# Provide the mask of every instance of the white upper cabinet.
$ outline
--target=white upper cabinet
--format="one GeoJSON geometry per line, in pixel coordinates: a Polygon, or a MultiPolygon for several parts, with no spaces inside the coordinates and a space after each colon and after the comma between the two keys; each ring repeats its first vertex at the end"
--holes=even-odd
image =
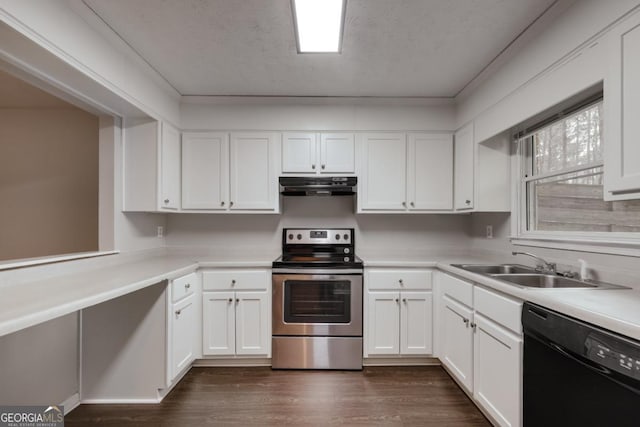
{"type": "Polygon", "coordinates": [[[320,173],[334,174],[347,173],[353,173],[355,170],[355,148],[354,135],[349,133],[324,133],[320,135],[320,173]]]}
{"type": "Polygon", "coordinates": [[[228,133],[203,132],[201,133],[183,133],[182,138],[182,208],[186,210],[226,210],[228,203],[228,192],[229,188],[228,177],[228,133]]]}
{"type": "Polygon", "coordinates": [[[231,210],[267,210],[276,211],[278,204],[278,192],[277,153],[279,146],[279,134],[264,132],[245,132],[243,133],[231,133],[230,144],[230,197],[229,206],[231,210]]]}
{"type": "Polygon", "coordinates": [[[294,173],[315,174],[317,167],[317,133],[284,133],[282,143],[282,173],[294,173]]]}
{"type": "Polygon", "coordinates": [[[181,171],[181,159],[180,138],[178,130],[168,124],[149,119],[147,120],[134,120],[125,122],[124,127],[123,151],[124,157],[124,203],[123,210],[137,212],[176,211],[180,209],[181,171]]]}
{"type": "Polygon", "coordinates": [[[640,199],[640,128],[640,69],[640,14],[637,13],[626,21],[614,28],[608,36],[609,67],[604,84],[604,110],[606,122],[604,128],[604,200],[640,199]]]}
{"type": "Polygon", "coordinates": [[[455,173],[454,186],[454,206],[455,210],[471,210],[474,206],[474,145],[473,122],[462,128],[455,133],[455,144],[454,169],[455,173]]]}
{"type": "Polygon", "coordinates": [[[160,142],[161,147],[160,150],[160,175],[161,209],[177,210],[180,208],[181,176],[180,153],[181,155],[180,142],[180,134],[178,130],[164,122],[162,125],[162,136],[160,142]]]}
{"type": "Polygon", "coordinates": [[[289,132],[283,134],[282,149],[282,173],[287,174],[350,174],[355,172],[355,147],[353,133],[324,133],[320,134],[308,132],[289,132]]]}
{"type": "Polygon", "coordinates": [[[278,212],[278,161],[280,146],[279,134],[267,132],[247,132],[237,133],[211,132],[185,132],[183,136],[182,159],[182,174],[183,190],[182,207],[184,211],[225,212],[237,211],[252,212],[278,212]]]}
{"type": "Polygon", "coordinates": [[[359,175],[360,181],[358,198],[359,212],[397,211],[401,212],[440,211],[451,211],[453,206],[453,143],[451,134],[443,133],[413,133],[406,135],[402,133],[372,134],[360,135],[361,154],[359,175]]]}
{"type": "Polygon", "coordinates": [[[404,133],[372,133],[360,135],[362,153],[361,160],[360,181],[358,195],[359,208],[363,211],[401,211],[406,209],[406,138],[404,133]]]}
{"type": "Polygon", "coordinates": [[[407,197],[410,210],[451,210],[453,206],[453,140],[451,134],[433,134],[421,133],[419,134],[409,134],[408,139],[407,174],[407,197]]]}

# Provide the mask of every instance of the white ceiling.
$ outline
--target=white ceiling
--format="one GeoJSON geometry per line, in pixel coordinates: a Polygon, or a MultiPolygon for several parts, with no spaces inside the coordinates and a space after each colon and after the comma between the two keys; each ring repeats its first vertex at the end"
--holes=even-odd
{"type": "Polygon", "coordinates": [[[83,0],[91,9],[174,87],[181,95],[258,96],[346,96],[451,97],[456,95],[501,53],[524,30],[538,18],[556,0],[348,0],[342,54],[297,54],[289,0],[83,0]]]}

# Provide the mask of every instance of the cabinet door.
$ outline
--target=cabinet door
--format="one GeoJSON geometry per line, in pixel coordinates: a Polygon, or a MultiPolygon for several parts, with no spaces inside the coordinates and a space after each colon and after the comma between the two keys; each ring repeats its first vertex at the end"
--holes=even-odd
{"type": "Polygon", "coordinates": [[[283,133],[282,150],[282,173],[308,173],[315,174],[317,167],[317,133],[283,133]]]}
{"type": "Polygon", "coordinates": [[[181,302],[172,305],[171,315],[171,340],[170,360],[171,362],[170,375],[171,381],[190,364],[195,359],[195,345],[196,317],[196,296],[192,295],[181,302]]]}
{"type": "Polygon", "coordinates": [[[520,426],[522,405],[521,382],[522,339],[481,315],[476,314],[474,320],[476,324],[474,342],[474,396],[479,402],[498,422],[502,426],[520,426]]]}
{"type": "Polygon", "coordinates": [[[367,349],[369,355],[380,355],[399,354],[399,292],[370,292],[368,295],[367,307],[368,313],[367,331],[365,338],[367,349]]]}
{"type": "Polygon", "coordinates": [[[355,169],[355,150],[354,135],[347,133],[332,133],[321,135],[320,148],[320,173],[353,173],[355,169]]]}
{"type": "Polygon", "coordinates": [[[231,355],[235,354],[235,297],[234,292],[205,292],[203,295],[203,355],[231,355]]]}
{"type": "Polygon", "coordinates": [[[228,202],[228,135],[224,133],[184,133],[182,139],[182,208],[198,210],[226,210],[228,202]]]}
{"type": "Polygon", "coordinates": [[[443,298],[442,316],[441,361],[464,386],[468,391],[472,391],[473,383],[472,373],[473,365],[473,330],[470,324],[472,321],[472,311],[466,307],[445,296],[443,298]]]}
{"type": "Polygon", "coordinates": [[[278,181],[276,171],[276,151],[279,145],[276,134],[270,133],[254,133],[232,133],[230,143],[230,210],[277,210],[277,201],[278,181]]]}
{"type": "Polygon", "coordinates": [[[605,99],[604,104],[604,112],[606,119],[604,142],[604,174],[605,200],[636,199],[640,198],[640,119],[640,59],[640,14],[636,14],[627,21],[614,28],[608,36],[609,68],[604,84],[605,99]]]}
{"type": "Polygon", "coordinates": [[[453,206],[453,139],[451,134],[410,134],[408,144],[407,169],[407,196],[410,210],[452,210],[453,206]]]}
{"type": "Polygon", "coordinates": [[[270,356],[271,332],[270,318],[271,308],[269,296],[267,292],[236,292],[236,355],[259,355],[270,356]]]}
{"type": "Polygon", "coordinates": [[[457,210],[469,210],[474,208],[474,149],[473,124],[469,124],[455,133],[454,150],[454,171],[455,175],[454,180],[454,208],[457,210]]]}
{"type": "Polygon", "coordinates": [[[162,123],[162,130],[160,144],[160,166],[159,171],[160,175],[159,179],[160,185],[159,193],[160,197],[160,209],[177,210],[180,208],[180,190],[181,184],[180,161],[180,136],[178,130],[174,128],[166,123],[162,123]]]}
{"type": "Polygon", "coordinates": [[[404,134],[389,133],[385,134],[380,134],[369,134],[361,135],[362,141],[362,151],[361,190],[358,197],[361,210],[365,211],[380,210],[406,210],[406,143],[404,134]]]}
{"type": "Polygon", "coordinates": [[[432,354],[433,312],[431,292],[402,292],[400,296],[401,298],[400,321],[400,353],[410,355],[427,355],[432,354]]]}

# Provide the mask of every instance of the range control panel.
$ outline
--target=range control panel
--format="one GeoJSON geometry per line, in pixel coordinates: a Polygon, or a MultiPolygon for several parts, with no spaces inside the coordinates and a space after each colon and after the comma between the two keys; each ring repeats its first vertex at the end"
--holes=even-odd
{"type": "Polygon", "coordinates": [[[352,229],[284,229],[285,244],[301,244],[324,245],[348,245],[352,243],[354,230],[352,229]]]}
{"type": "Polygon", "coordinates": [[[610,342],[605,337],[598,334],[590,334],[585,341],[586,356],[591,360],[598,363],[611,370],[639,380],[640,380],[640,349],[630,344],[626,345],[618,340],[614,342],[610,342]]]}

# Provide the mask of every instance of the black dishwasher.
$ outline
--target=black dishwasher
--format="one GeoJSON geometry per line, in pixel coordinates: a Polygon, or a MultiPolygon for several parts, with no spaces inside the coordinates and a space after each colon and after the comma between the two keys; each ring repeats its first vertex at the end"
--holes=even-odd
{"type": "Polygon", "coordinates": [[[524,332],[523,389],[523,423],[525,427],[542,426],[640,426],[640,342],[628,338],[537,305],[525,303],[523,307],[522,320],[524,332]]]}

